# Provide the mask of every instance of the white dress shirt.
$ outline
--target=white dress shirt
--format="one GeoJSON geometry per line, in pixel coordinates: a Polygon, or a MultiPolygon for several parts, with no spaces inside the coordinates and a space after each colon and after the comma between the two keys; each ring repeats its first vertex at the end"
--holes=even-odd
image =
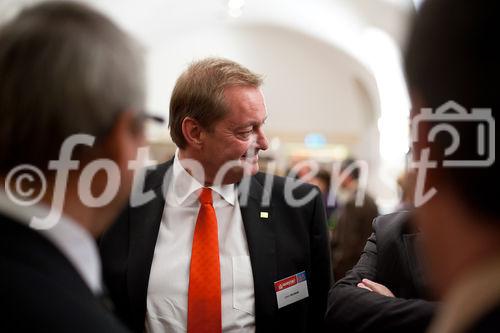
{"type": "MultiPolygon", "coordinates": [[[[177,151],[174,158],[172,179],[168,187],[165,206],[157,240],[150,274],[147,298],[146,331],[150,333],[187,332],[187,319],[189,274],[192,243],[199,207],[198,194],[202,186],[180,164],[177,151]]],[[[253,277],[248,248],[235,184],[230,185],[212,186],[213,194],[213,203],[217,218],[221,276],[221,287],[222,297],[221,302],[222,328],[223,332],[255,332],[255,310],[253,277]]]]}
{"type": "MultiPolygon", "coordinates": [[[[91,234],[72,219],[61,213],[61,219],[55,226],[49,229],[39,230],[32,229],[45,237],[61,251],[64,256],[68,259],[94,294],[99,295],[102,291],[101,263],[96,243],[91,234]]],[[[0,212],[18,222],[29,226],[33,216],[42,218],[49,215],[50,210],[47,206],[40,204],[24,207],[18,206],[10,200],[4,191],[0,188],[0,212]]]]}

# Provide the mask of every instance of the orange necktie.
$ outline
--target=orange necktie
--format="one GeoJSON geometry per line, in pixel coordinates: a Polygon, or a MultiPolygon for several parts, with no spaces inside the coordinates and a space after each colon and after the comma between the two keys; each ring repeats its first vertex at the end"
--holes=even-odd
{"type": "Polygon", "coordinates": [[[188,296],[188,316],[187,320],[188,326],[187,333],[219,333],[222,331],[221,314],[221,287],[217,221],[215,211],[212,202],[212,190],[209,188],[203,188],[199,198],[201,204],[196,223],[192,247],[188,296]]]}

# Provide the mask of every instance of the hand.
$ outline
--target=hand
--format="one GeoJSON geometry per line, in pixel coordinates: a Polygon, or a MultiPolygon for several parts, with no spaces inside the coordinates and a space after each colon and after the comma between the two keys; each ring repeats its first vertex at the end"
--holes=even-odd
{"type": "Polygon", "coordinates": [[[390,297],[394,298],[395,296],[388,288],[381,284],[372,281],[368,279],[363,279],[362,282],[358,283],[357,287],[366,289],[372,292],[374,292],[383,296],[390,297]]]}

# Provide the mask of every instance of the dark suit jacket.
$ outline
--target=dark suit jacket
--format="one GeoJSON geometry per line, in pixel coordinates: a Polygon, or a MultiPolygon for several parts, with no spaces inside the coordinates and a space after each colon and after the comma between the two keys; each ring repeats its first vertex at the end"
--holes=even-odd
{"type": "Polygon", "coordinates": [[[328,330],[335,333],[346,332],[402,332],[406,333],[415,332],[423,332],[430,322],[436,306],[429,298],[415,250],[415,243],[417,235],[412,229],[410,222],[410,212],[401,212],[379,217],[373,223],[374,232],[369,238],[359,262],[344,278],[337,282],[330,291],[328,309],[326,318],[328,330]],[[383,284],[393,292],[396,298],[390,298],[356,287],[363,278],[367,278],[373,281],[383,284]]]}
{"type": "Polygon", "coordinates": [[[28,227],[20,224],[7,217],[0,215],[0,331],[5,332],[48,332],[52,333],[83,332],[87,333],[102,332],[129,332],[117,319],[115,319],[94,295],[71,264],[62,253],[45,238],[28,227]]]}
{"type": "MultiPolygon", "coordinates": [[[[320,329],[324,319],[327,295],[330,284],[330,271],[328,241],[324,209],[319,191],[312,201],[300,208],[291,208],[284,200],[284,178],[271,176],[273,184],[271,193],[263,188],[265,174],[258,174],[250,178],[250,188],[247,206],[242,205],[241,211],[248,244],[254,279],[256,332],[272,332],[289,330],[295,332],[314,332],[320,329]],[[302,271],[306,271],[309,294],[308,298],[278,309],[274,282],[302,271]],[[270,206],[266,207],[261,206],[263,195],[271,195],[270,206]],[[264,211],[269,213],[269,219],[261,219],[259,214],[264,211]]],[[[161,187],[167,188],[172,160],[159,166],[147,176],[144,191],[154,190],[157,195],[155,199],[142,206],[134,208],[128,207],[119,220],[102,238],[101,245],[105,280],[110,289],[110,294],[116,306],[118,313],[134,332],[142,332],[144,328],[148,282],[156,242],[165,203],[161,187]]],[[[315,188],[304,183],[294,191],[295,199],[303,196],[315,188]]]]}

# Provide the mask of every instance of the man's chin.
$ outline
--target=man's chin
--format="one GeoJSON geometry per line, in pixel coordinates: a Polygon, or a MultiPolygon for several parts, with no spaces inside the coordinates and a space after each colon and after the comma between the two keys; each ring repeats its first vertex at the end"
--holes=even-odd
{"type": "Polygon", "coordinates": [[[259,170],[259,165],[257,161],[253,162],[249,162],[245,161],[244,163],[243,172],[244,176],[252,176],[256,174],[259,170]]]}

